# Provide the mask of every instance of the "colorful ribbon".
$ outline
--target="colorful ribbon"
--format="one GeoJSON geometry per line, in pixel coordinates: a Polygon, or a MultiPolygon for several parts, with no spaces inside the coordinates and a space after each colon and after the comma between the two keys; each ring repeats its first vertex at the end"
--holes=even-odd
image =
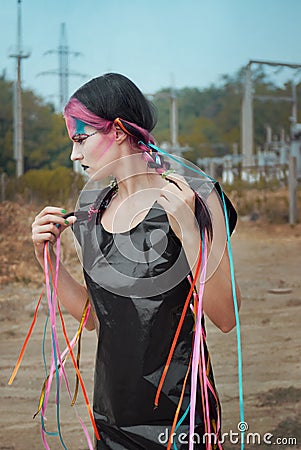
{"type": "MultiPolygon", "coordinates": [[[[50,449],[47,440],[47,436],[58,436],[64,449],[68,450],[62,436],[60,422],[60,391],[62,378],[64,378],[67,390],[72,406],[75,405],[79,384],[81,387],[93,428],[97,439],[100,439],[99,434],[81,375],[79,371],[80,349],[81,338],[82,332],[86,325],[91,307],[88,299],[87,300],[78,329],[74,337],[69,341],[60,305],[57,299],[57,288],[60,258],[60,237],[57,238],[56,251],[55,272],[53,269],[49,252],[49,242],[45,243],[44,248],[44,268],[47,300],[48,304],[48,314],[44,328],[43,345],[43,357],[46,374],[46,378],[43,384],[39,401],[38,410],[35,414],[34,418],[40,411],[41,415],[41,429],[42,439],[45,449],[50,449]],[[54,377],[56,381],[56,411],[57,431],[53,432],[47,431],[45,425],[45,415],[49,399],[52,382],[54,377]],[[70,354],[76,374],[75,394],[72,396],[64,366],[68,356],[70,354]],[[46,327],[49,321],[51,326],[51,363],[48,375],[45,353],[46,327]],[[56,315],[58,310],[63,332],[67,346],[63,352],[60,351],[57,333],[56,315]],[[76,359],[73,353],[73,349],[77,342],[78,350],[76,359]]],[[[43,288],[36,307],[33,319],[23,345],[16,364],[8,383],[10,386],[15,378],[22,361],[25,351],[37,319],[38,310],[44,293],[43,288]]],[[[93,450],[93,445],[86,427],[75,406],[76,414],[86,437],[89,449],[93,450]]]]}

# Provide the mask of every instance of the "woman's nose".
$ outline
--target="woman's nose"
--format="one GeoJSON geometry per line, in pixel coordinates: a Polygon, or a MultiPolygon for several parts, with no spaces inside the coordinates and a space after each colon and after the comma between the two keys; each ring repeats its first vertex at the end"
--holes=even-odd
{"type": "Polygon", "coordinates": [[[83,155],[82,153],[76,144],[75,142],[73,145],[72,151],[70,157],[71,160],[74,161],[83,159],[83,155]]]}

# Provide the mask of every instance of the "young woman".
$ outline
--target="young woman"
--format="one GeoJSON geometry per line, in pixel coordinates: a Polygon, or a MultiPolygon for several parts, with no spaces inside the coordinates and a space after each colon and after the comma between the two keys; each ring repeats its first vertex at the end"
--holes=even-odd
{"type": "MultiPolygon", "coordinates": [[[[196,337],[196,321],[195,312],[200,301],[204,311],[214,324],[224,332],[230,331],[235,325],[235,321],[224,215],[219,186],[204,177],[186,176],[167,170],[171,164],[152,145],[154,141],[150,133],[156,123],[155,109],[137,87],[123,75],[110,73],[94,79],[84,85],[72,96],[65,109],[65,119],[69,134],[73,142],[72,161],[79,161],[88,176],[95,182],[113,177],[114,182],[99,190],[86,190],[81,194],[78,210],[66,221],[63,208],[48,206],[37,215],[32,226],[35,255],[42,266],[44,242],[52,243],[51,256],[55,260],[54,245],[59,234],[71,225],[81,247],[85,286],[78,283],[61,263],[59,268],[58,294],[61,302],[76,319],[80,321],[86,300],[90,299],[93,309],[85,328],[90,330],[97,329],[98,343],[95,366],[94,415],[100,437],[96,449],[153,450],[166,448],[167,437],[174,421],[178,416],[176,449],[188,449],[190,393],[192,388],[191,377],[192,355],[196,337]],[[198,292],[204,288],[203,296],[198,299],[198,292]],[[203,273],[206,264],[206,278],[202,280],[203,273]]],[[[204,343],[203,369],[200,361],[193,429],[198,437],[196,449],[207,448],[202,438],[205,432],[220,433],[220,408],[207,348],[204,343]],[[202,382],[201,369],[208,382],[202,382]]],[[[236,214],[229,200],[225,197],[231,232],[235,226],[236,214]]],[[[200,339],[205,339],[203,316],[200,339]]],[[[236,285],[237,299],[240,303],[239,291],[236,285]]],[[[217,444],[212,444],[212,448],[222,448],[217,444]]]]}

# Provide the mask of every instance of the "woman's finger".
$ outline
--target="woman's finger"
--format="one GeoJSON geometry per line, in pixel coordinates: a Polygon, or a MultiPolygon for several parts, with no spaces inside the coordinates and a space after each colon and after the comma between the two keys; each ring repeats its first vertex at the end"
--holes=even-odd
{"type": "Polygon", "coordinates": [[[59,236],[60,232],[59,228],[54,224],[52,223],[49,224],[41,225],[34,227],[33,228],[33,233],[35,236],[38,235],[46,233],[50,233],[57,237],[59,236]]]}
{"type": "Polygon", "coordinates": [[[66,210],[62,208],[50,206],[48,206],[41,210],[40,213],[36,216],[36,220],[37,219],[49,214],[59,216],[64,216],[62,215],[66,214],[66,210]]]}
{"type": "Polygon", "coordinates": [[[58,227],[62,229],[62,230],[71,225],[76,221],[76,217],[72,215],[73,216],[68,216],[66,219],[64,216],[60,216],[52,214],[47,214],[36,218],[34,222],[33,221],[33,226],[39,226],[49,224],[54,224],[58,227]]]}
{"type": "Polygon", "coordinates": [[[190,191],[192,190],[187,182],[184,177],[176,173],[169,173],[165,178],[173,183],[181,190],[190,191]]]}
{"type": "Polygon", "coordinates": [[[69,221],[65,222],[66,219],[65,219],[61,216],[56,215],[52,214],[47,214],[38,218],[34,221],[34,224],[40,226],[40,225],[53,224],[57,224],[61,226],[68,223],[69,225],[69,221]]]}
{"type": "MultiPolygon", "coordinates": [[[[194,192],[190,187],[183,189],[180,190],[178,186],[177,187],[174,183],[170,183],[164,187],[161,191],[161,195],[165,195],[166,198],[170,201],[175,203],[175,205],[183,205],[183,203],[187,204],[193,210],[194,210],[195,204],[195,196],[194,192]]],[[[183,183],[182,186],[184,187],[183,183]]]]}
{"type": "Polygon", "coordinates": [[[54,245],[56,242],[57,238],[53,233],[49,232],[44,232],[46,233],[42,233],[34,235],[33,235],[32,239],[35,246],[36,245],[43,244],[48,241],[52,244],[54,245]]]}

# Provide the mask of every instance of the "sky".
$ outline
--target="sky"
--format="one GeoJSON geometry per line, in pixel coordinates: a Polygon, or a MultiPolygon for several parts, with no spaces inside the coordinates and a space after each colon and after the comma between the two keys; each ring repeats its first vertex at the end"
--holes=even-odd
{"type": "MultiPolygon", "coordinates": [[[[92,78],[110,71],[123,73],[134,81],[144,93],[152,93],[170,86],[177,88],[188,87],[206,88],[213,84],[220,84],[222,74],[233,75],[251,59],[301,64],[301,38],[300,34],[301,0],[105,0],[22,0],[22,42],[24,52],[30,52],[30,57],[22,62],[22,87],[34,90],[36,94],[58,104],[59,79],[57,75],[40,73],[58,70],[59,64],[57,53],[44,54],[50,50],[57,51],[60,40],[61,24],[65,22],[69,52],[80,52],[81,56],[69,55],[69,71],[83,76],[69,76],[69,91],[70,95],[82,84],[92,78]]],[[[7,79],[15,79],[16,61],[8,56],[17,44],[17,0],[0,0],[1,10],[0,45],[0,74],[5,70],[7,79]]],[[[267,69],[273,80],[280,84],[296,75],[296,71],[285,69],[277,74],[267,69]]],[[[300,71],[297,80],[301,79],[300,71]]]]}

